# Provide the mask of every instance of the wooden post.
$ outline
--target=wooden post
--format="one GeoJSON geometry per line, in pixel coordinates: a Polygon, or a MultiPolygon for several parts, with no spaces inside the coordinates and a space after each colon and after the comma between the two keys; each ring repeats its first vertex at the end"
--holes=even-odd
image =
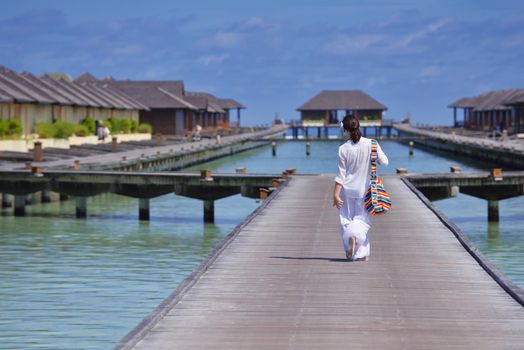
{"type": "Polygon", "coordinates": [[[264,188],[260,188],[259,191],[260,191],[259,194],[260,199],[265,199],[267,198],[269,194],[269,190],[264,188]]]}
{"type": "Polygon", "coordinates": [[[111,146],[112,152],[117,152],[117,137],[112,137],[112,144],[111,146]]]}
{"type": "Polygon", "coordinates": [[[73,164],[73,168],[75,171],[79,171],[80,169],[80,160],[75,160],[73,164]]]}
{"type": "Polygon", "coordinates": [[[490,170],[490,174],[492,178],[496,181],[501,181],[503,179],[502,170],[501,168],[494,168],[490,170]]]}
{"type": "Polygon", "coordinates": [[[204,222],[210,223],[214,223],[214,201],[212,200],[205,200],[204,202],[203,200],[204,212],[204,222]]]}
{"type": "Polygon", "coordinates": [[[14,215],[17,216],[23,216],[25,215],[26,195],[16,195],[14,196],[15,198],[14,215]]]}
{"type": "MultiPolygon", "coordinates": [[[[450,192],[450,196],[452,197],[456,197],[458,195],[459,191],[459,186],[451,186],[450,192]]],[[[451,173],[460,173],[462,169],[461,167],[457,166],[451,166],[450,169],[451,173]]]]}
{"type": "Polygon", "coordinates": [[[208,180],[212,178],[211,176],[212,174],[210,170],[200,170],[201,178],[204,179],[208,180]]]}
{"type": "Polygon", "coordinates": [[[162,135],[161,133],[156,133],[155,135],[156,145],[159,146],[161,145],[163,140],[162,135]]]}
{"type": "Polygon", "coordinates": [[[497,200],[491,200],[491,199],[487,201],[488,207],[488,222],[498,222],[499,220],[499,201],[497,200]]]}
{"type": "Polygon", "coordinates": [[[1,202],[2,208],[8,208],[12,206],[12,195],[11,195],[7,193],[2,193],[2,204],[1,202]]]}
{"type": "Polygon", "coordinates": [[[150,219],[150,199],[148,198],[140,198],[139,201],[139,220],[149,221],[150,219]]]}
{"type": "Polygon", "coordinates": [[[87,198],[85,197],[77,197],[76,200],[76,218],[86,218],[87,216],[87,198]]]}
{"type": "Polygon", "coordinates": [[[38,141],[36,141],[35,143],[34,141],[33,159],[34,161],[38,162],[42,161],[43,157],[43,153],[42,142],[38,141]]]}
{"type": "Polygon", "coordinates": [[[280,187],[280,185],[283,180],[275,178],[276,179],[272,179],[272,187],[276,188],[280,187]]]}

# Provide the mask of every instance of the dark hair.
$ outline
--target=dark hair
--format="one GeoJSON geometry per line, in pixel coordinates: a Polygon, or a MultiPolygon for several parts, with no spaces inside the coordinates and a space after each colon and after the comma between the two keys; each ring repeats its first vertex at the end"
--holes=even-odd
{"type": "Polygon", "coordinates": [[[360,129],[360,124],[358,118],[352,115],[346,115],[343,120],[342,122],[343,126],[343,129],[349,134],[349,138],[351,139],[353,143],[358,143],[362,135],[360,129]]]}

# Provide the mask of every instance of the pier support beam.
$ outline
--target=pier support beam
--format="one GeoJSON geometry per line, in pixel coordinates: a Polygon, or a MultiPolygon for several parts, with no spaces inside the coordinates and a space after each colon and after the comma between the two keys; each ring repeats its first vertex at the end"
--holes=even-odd
{"type": "Polygon", "coordinates": [[[51,202],[51,194],[49,190],[42,190],[41,193],[41,203],[47,203],[51,202]]]}
{"type": "Polygon", "coordinates": [[[139,198],[139,220],[149,221],[150,219],[150,199],[148,198],[139,198]]]}
{"type": "Polygon", "coordinates": [[[2,193],[2,204],[1,202],[2,208],[8,208],[12,206],[12,195],[11,195],[7,193],[2,193]]]}
{"type": "Polygon", "coordinates": [[[26,195],[15,195],[15,201],[14,215],[17,216],[23,216],[25,215],[26,195]]]}
{"type": "Polygon", "coordinates": [[[497,200],[492,200],[488,199],[488,222],[498,222],[499,220],[499,201],[497,200]]]}
{"type": "Polygon", "coordinates": [[[87,197],[77,197],[76,200],[76,217],[79,218],[86,218],[87,216],[87,197]]]}
{"type": "Polygon", "coordinates": [[[210,223],[214,223],[214,200],[205,200],[203,201],[204,211],[204,222],[210,223]]]}

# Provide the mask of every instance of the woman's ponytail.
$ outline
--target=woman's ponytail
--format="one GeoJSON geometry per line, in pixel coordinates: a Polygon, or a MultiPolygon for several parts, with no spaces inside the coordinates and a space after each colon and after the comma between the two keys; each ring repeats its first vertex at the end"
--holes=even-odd
{"type": "Polygon", "coordinates": [[[343,120],[342,123],[344,130],[349,133],[349,137],[354,144],[358,143],[362,135],[360,130],[360,126],[359,121],[355,116],[350,115],[346,115],[343,120]]]}

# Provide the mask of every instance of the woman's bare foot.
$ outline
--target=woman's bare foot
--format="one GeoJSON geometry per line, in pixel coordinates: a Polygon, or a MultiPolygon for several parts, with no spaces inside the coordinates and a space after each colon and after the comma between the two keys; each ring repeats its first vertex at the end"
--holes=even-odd
{"type": "Polygon", "coordinates": [[[346,252],[346,258],[350,261],[355,253],[356,241],[355,237],[351,236],[350,236],[348,240],[348,249],[346,252]]]}
{"type": "Polygon", "coordinates": [[[367,257],[364,257],[356,259],[356,261],[366,261],[366,263],[369,259],[369,257],[365,256],[367,257]]]}

